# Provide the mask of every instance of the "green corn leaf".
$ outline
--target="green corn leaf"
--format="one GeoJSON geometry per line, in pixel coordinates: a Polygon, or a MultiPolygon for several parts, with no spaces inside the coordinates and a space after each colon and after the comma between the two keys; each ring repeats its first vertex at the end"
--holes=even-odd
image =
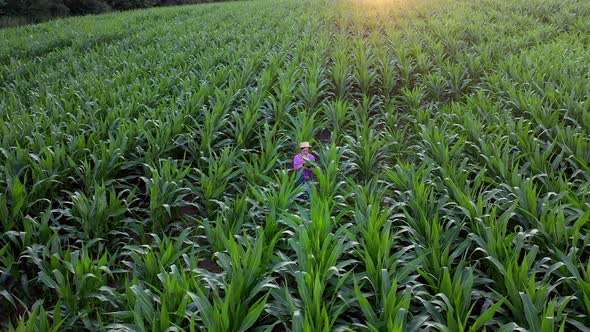
{"type": "Polygon", "coordinates": [[[529,329],[536,331],[541,331],[541,328],[539,319],[539,315],[537,309],[533,303],[529,294],[521,292],[520,296],[522,300],[525,316],[529,325],[529,329]]]}
{"type": "Polygon", "coordinates": [[[354,289],[355,293],[356,300],[357,300],[366,319],[369,324],[375,324],[378,320],[377,316],[365,296],[361,291],[356,278],[353,276],[354,289]]]}
{"type": "Polygon", "coordinates": [[[472,326],[470,326],[470,331],[478,331],[479,328],[491,320],[494,316],[497,311],[501,306],[503,304],[504,300],[502,299],[488,308],[476,319],[472,326]]]}
{"type": "Polygon", "coordinates": [[[243,332],[247,331],[250,327],[254,325],[260,316],[264,309],[266,305],[267,299],[270,293],[267,293],[264,297],[260,299],[252,305],[250,307],[248,312],[246,316],[243,320],[239,330],[239,332],[243,332]]]}

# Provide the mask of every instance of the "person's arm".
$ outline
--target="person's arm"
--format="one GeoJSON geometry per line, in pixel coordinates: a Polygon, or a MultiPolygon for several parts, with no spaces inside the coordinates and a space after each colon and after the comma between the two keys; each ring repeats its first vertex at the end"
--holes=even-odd
{"type": "Polygon", "coordinates": [[[300,155],[296,155],[294,158],[293,165],[295,171],[299,171],[303,166],[305,162],[305,161],[300,155]]]}

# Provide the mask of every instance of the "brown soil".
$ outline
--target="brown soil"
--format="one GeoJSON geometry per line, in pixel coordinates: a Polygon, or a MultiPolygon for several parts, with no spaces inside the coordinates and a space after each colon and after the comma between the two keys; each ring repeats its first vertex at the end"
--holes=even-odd
{"type": "Polygon", "coordinates": [[[322,143],[327,144],[330,142],[332,131],[326,128],[318,132],[318,133],[315,138],[318,141],[322,143]]]}
{"type": "MultiPolygon", "coordinates": [[[[181,207],[179,212],[181,217],[184,216],[193,216],[198,214],[199,210],[199,209],[194,206],[185,206],[181,207]]],[[[194,202],[197,200],[197,196],[193,194],[190,194],[184,197],[184,201],[189,203],[194,202]]]]}
{"type": "Polygon", "coordinates": [[[218,273],[222,272],[222,269],[214,262],[208,259],[204,259],[200,261],[198,265],[199,267],[213,273],[218,273]]]}
{"type": "Polygon", "coordinates": [[[282,332],[286,331],[286,329],[284,325],[282,324],[278,324],[273,327],[272,332],[282,332]]]}

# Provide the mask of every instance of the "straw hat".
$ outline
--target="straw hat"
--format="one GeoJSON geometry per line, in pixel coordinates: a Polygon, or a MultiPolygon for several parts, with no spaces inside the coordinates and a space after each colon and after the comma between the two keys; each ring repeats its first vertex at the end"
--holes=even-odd
{"type": "Polygon", "coordinates": [[[311,147],[309,143],[310,142],[301,142],[300,144],[300,148],[311,148],[311,147]]]}

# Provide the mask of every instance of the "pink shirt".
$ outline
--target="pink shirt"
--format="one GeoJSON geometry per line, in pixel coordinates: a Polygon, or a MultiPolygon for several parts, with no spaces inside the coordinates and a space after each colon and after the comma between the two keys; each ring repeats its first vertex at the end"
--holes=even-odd
{"type": "MultiPolygon", "coordinates": [[[[305,162],[304,158],[301,154],[297,154],[294,158],[293,162],[293,166],[295,170],[295,171],[299,171],[303,166],[305,162]]],[[[304,181],[308,181],[312,179],[313,177],[313,170],[310,168],[306,168],[304,169],[303,170],[303,177],[304,181]]],[[[315,157],[311,154],[308,153],[306,157],[304,157],[311,161],[315,161],[315,157]]]]}

